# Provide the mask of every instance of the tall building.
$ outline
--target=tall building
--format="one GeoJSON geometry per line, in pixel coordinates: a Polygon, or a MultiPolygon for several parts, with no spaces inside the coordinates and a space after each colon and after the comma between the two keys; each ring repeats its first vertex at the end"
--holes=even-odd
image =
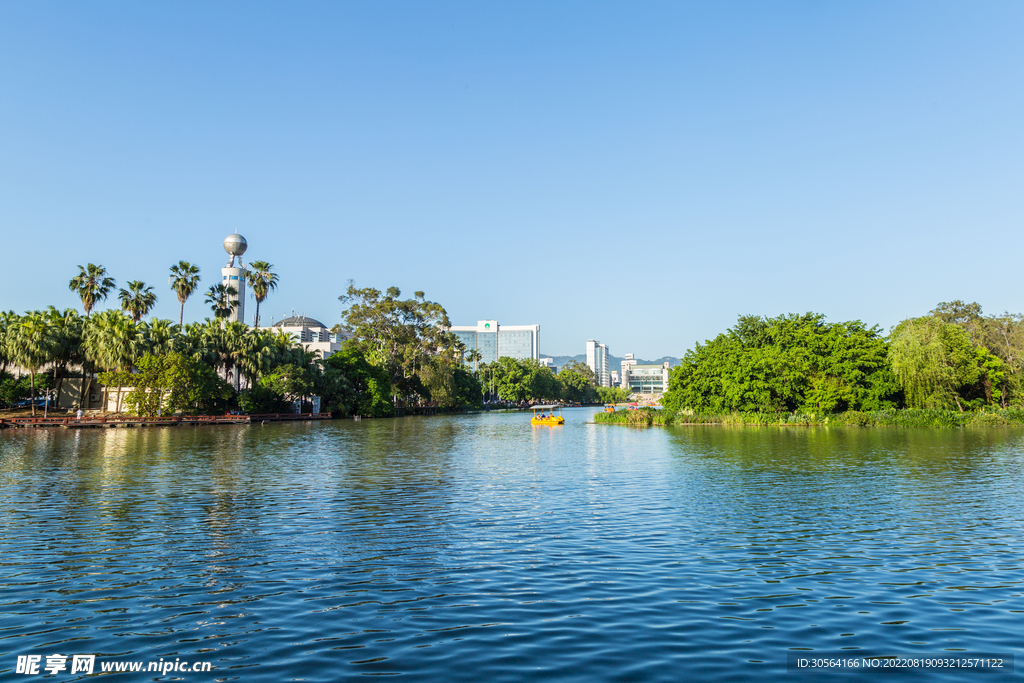
{"type": "Polygon", "coordinates": [[[590,338],[586,344],[586,354],[587,364],[594,372],[599,386],[607,387],[611,386],[609,353],[608,346],[600,343],[590,338]]]}
{"type": "Polygon", "coordinates": [[[467,352],[477,350],[482,356],[479,362],[489,363],[494,362],[500,357],[508,357],[520,359],[531,358],[539,360],[539,325],[523,325],[517,326],[501,325],[495,320],[481,320],[474,326],[453,326],[448,329],[465,345],[467,352]]]}
{"type": "Polygon", "coordinates": [[[231,257],[227,265],[222,270],[222,285],[233,287],[237,293],[237,299],[226,321],[233,322],[239,321],[244,323],[245,279],[246,270],[241,257],[247,249],[247,242],[244,237],[236,233],[225,238],[223,245],[225,250],[231,257]],[[239,260],[236,268],[235,264],[235,258],[239,260]]]}

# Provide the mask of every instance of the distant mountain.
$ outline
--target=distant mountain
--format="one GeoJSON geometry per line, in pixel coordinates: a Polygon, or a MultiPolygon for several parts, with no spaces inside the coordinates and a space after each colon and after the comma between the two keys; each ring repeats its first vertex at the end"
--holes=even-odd
{"type": "MultiPolygon", "coordinates": [[[[549,356],[545,354],[540,354],[541,358],[551,357],[555,366],[559,368],[571,362],[575,361],[586,364],[586,353],[573,356],[549,356]]],[[[678,358],[670,356],[664,356],[654,360],[636,359],[638,364],[662,364],[666,361],[670,363],[670,368],[678,365],[680,361],[678,358]]],[[[610,367],[610,371],[619,371],[624,358],[609,355],[610,367]]]]}

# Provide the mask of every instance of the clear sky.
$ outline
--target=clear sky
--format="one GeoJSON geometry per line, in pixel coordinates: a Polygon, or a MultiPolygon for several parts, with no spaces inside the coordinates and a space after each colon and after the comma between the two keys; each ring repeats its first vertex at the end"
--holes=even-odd
{"type": "MultiPolygon", "coordinates": [[[[1024,2],[361,2],[66,2],[0,3],[0,309],[79,306],[66,283],[86,261],[105,265],[121,286],[136,278],[154,285],[160,299],[154,314],[176,320],[178,303],[167,285],[168,267],[182,258],[202,267],[204,288],[219,281],[223,237],[237,230],[250,241],[246,258],[273,262],[282,284],[263,306],[264,320],[296,310],[331,325],[339,321],[344,283],[424,292],[447,308],[454,325],[493,317],[506,324],[540,324],[542,354],[581,354],[589,337],[607,342],[613,354],[677,355],[730,326],[738,315],[817,311],[834,320],[859,319],[885,328],[955,298],[980,302],[987,312],[1024,311],[1020,257],[1024,239],[1024,2]]],[[[186,321],[210,315],[199,294],[186,305],[186,321]]]]}

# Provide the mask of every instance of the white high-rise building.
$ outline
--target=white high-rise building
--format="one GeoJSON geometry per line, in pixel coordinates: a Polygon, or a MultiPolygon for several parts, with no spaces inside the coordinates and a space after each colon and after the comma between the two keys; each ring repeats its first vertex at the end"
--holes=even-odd
{"type": "Polygon", "coordinates": [[[247,248],[247,242],[244,237],[236,233],[225,238],[223,245],[225,250],[231,257],[228,263],[222,270],[222,284],[234,288],[237,293],[237,298],[230,314],[227,318],[228,322],[245,322],[244,315],[244,309],[246,276],[246,269],[241,258],[247,248]],[[238,265],[234,265],[237,257],[238,265]]]}
{"type": "Polygon", "coordinates": [[[524,359],[531,358],[539,360],[539,325],[499,325],[498,320],[481,320],[474,326],[453,326],[448,329],[465,345],[467,352],[477,350],[482,356],[479,362],[490,363],[497,361],[501,357],[524,359]]]}
{"type": "Polygon", "coordinates": [[[608,346],[600,343],[595,340],[591,339],[586,342],[586,363],[594,372],[599,386],[608,387],[611,385],[609,354],[608,346]]]}

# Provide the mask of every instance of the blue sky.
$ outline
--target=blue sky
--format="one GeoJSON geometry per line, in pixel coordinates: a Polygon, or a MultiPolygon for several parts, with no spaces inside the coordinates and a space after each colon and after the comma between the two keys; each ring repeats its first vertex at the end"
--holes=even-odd
{"type": "MultiPolygon", "coordinates": [[[[119,282],[143,279],[161,296],[154,314],[176,319],[178,303],[166,285],[168,266],[184,258],[202,267],[205,288],[219,279],[223,237],[238,230],[250,241],[246,258],[273,262],[282,284],[263,306],[264,319],[297,310],[331,325],[339,320],[344,283],[424,292],[447,308],[454,325],[494,317],[507,324],[541,324],[541,353],[580,354],[588,337],[607,342],[613,354],[676,355],[732,325],[738,315],[817,311],[834,320],[860,319],[885,328],[953,298],[980,302],[988,312],[1024,311],[1019,265],[1024,211],[1024,3],[921,2],[515,3],[11,2],[0,4],[0,309],[78,306],[66,284],[81,263],[101,263],[119,282]]],[[[199,295],[186,304],[186,321],[209,315],[199,295]]]]}

